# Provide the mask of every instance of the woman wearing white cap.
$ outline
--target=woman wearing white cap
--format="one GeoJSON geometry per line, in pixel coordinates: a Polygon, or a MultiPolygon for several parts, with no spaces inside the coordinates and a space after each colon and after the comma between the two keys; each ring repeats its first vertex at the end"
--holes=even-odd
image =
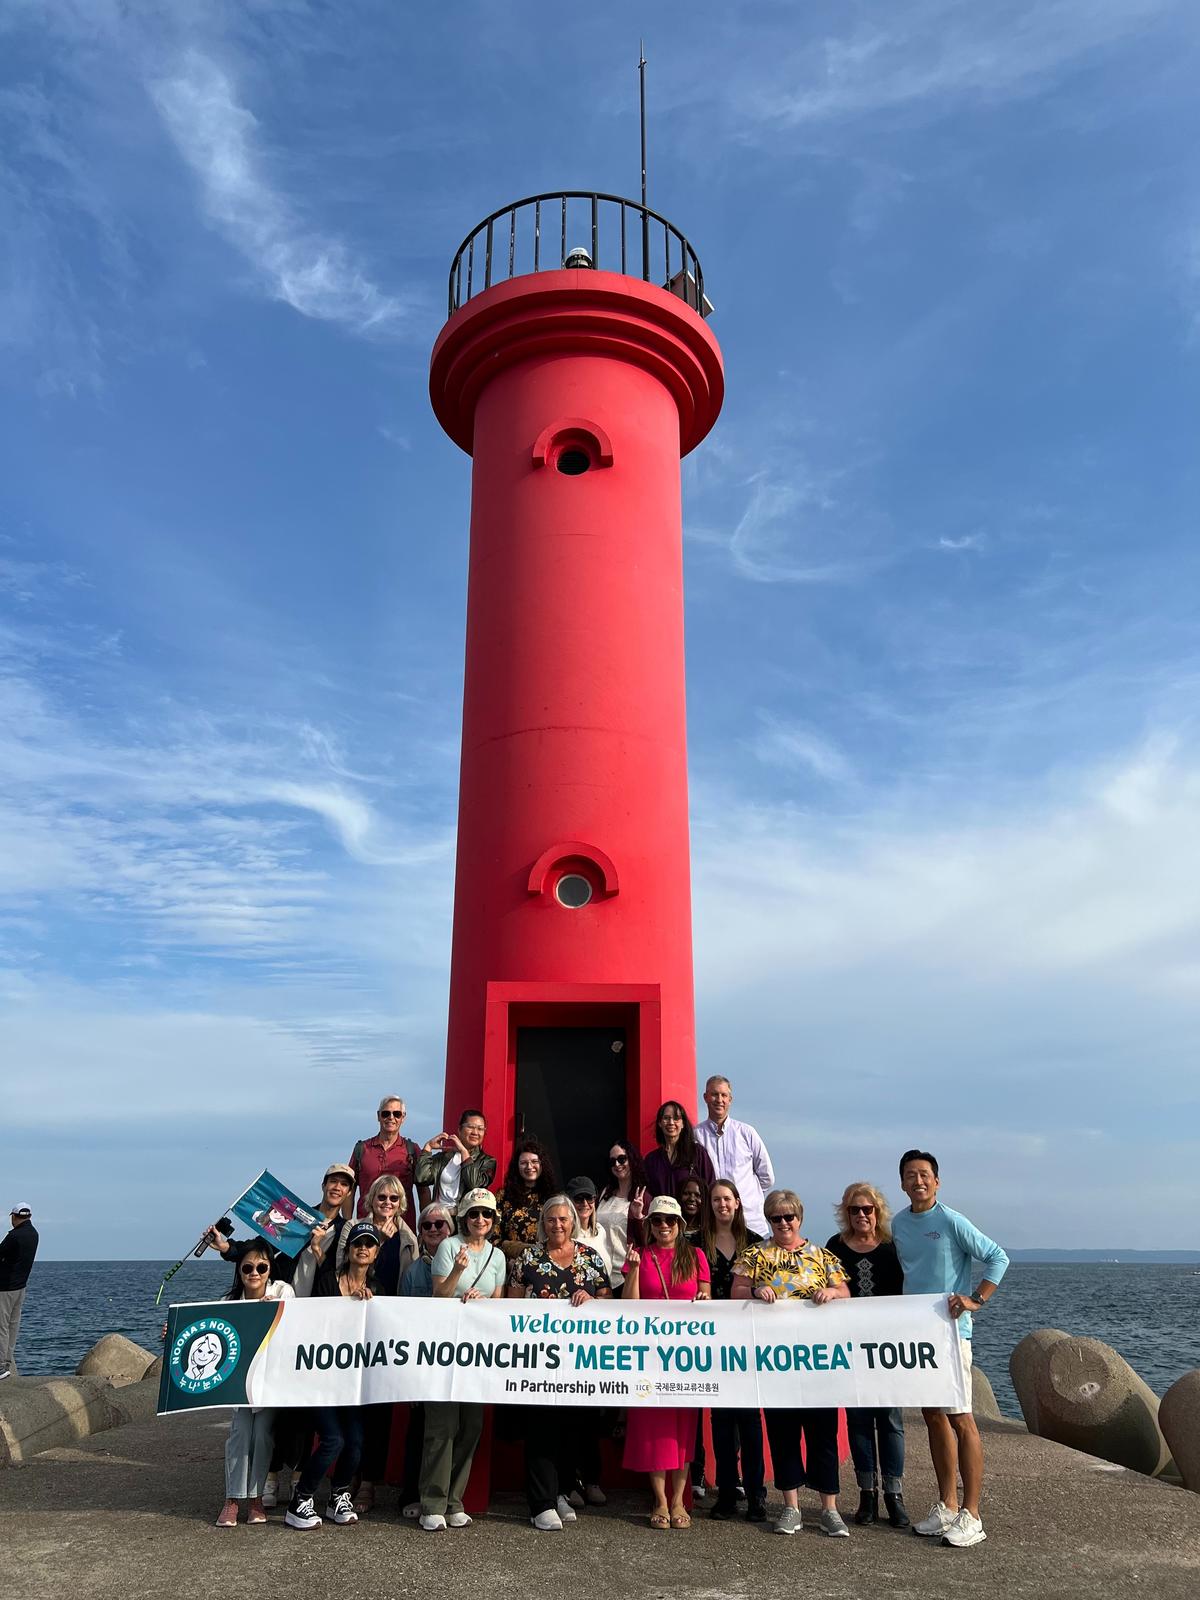
{"type": "MultiPolygon", "coordinates": [[[[692,1521],[682,1501],[696,1436],[696,1415],[691,1408],[657,1408],[631,1409],[627,1417],[624,1465],[628,1470],[647,1472],[654,1501],[648,1522],[654,1530],[687,1529],[692,1521]]],[[[685,1238],[682,1208],[672,1195],[658,1195],[651,1203],[647,1218],[649,1242],[641,1251],[631,1245],[624,1269],[626,1277],[625,1298],[689,1301],[710,1298],[710,1274],[707,1258],[685,1238]]]]}
{"type": "MultiPolygon", "coordinates": [[[[425,1405],[425,1432],[420,1478],[421,1528],[428,1532],[469,1526],[473,1519],[464,1511],[463,1496],[483,1427],[484,1409],[481,1403],[431,1402],[425,1405]]],[[[465,1302],[503,1296],[507,1259],[489,1239],[497,1212],[495,1196],[486,1188],[474,1188],[465,1195],[458,1208],[458,1235],[442,1240],[432,1260],[432,1281],[434,1298],[457,1298],[465,1302]]]]}

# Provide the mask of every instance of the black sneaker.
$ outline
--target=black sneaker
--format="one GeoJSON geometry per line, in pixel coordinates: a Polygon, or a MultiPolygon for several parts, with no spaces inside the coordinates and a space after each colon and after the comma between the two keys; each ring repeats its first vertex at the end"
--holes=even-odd
{"type": "Polygon", "coordinates": [[[748,1522],[763,1522],[767,1519],[766,1496],[765,1492],[748,1496],[745,1517],[748,1522]]]}
{"type": "Polygon", "coordinates": [[[717,1500],[707,1513],[711,1520],[725,1521],[734,1519],[737,1514],[737,1504],[735,1498],[718,1495],[717,1500]]]}
{"type": "Polygon", "coordinates": [[[292,1498],[284,1519],[287,1526],[306,1531],[319,1527],[322,1519],[315,1509],[313,1497],[309,1495],[297,1495],[292,1498]]]}

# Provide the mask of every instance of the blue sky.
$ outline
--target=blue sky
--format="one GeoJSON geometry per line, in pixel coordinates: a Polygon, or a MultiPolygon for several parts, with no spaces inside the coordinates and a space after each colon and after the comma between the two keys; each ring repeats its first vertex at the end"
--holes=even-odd
{"type": "Polygon", "coordinates": [[[940,1153],[948,1199],[1010,1245],[1195,1246],[1200,1150],[1195,1042],[1200,1014],[1200,784],[1196,423],[1200,300],[1196,9],[1166,0],[696,4],[682,12],[615,4],[594,15],[539,6],[3,0],[0,20],[0,1175],[36,1212],[54,1256],[111,1256],[117,1242],[98,1217],[145,1215],[135,1255],[175,1254],[263,1163],[304,1191],[371,1126],[379,1093],[404,1092],[416,1135],[440,1126],[470,466],[432,419],[424,385],[454,247],[475,221],[512,198],[565,185],[637,193],[637,37],[650,58],[651,200],[697,244],[728,370],[724,417],[685,469],[689,697],[700,1068],[726,1071],[822,1236],[844,1183],[868,1176],[897,1197],[894,1158],[910,1142],[940,1153]]]}

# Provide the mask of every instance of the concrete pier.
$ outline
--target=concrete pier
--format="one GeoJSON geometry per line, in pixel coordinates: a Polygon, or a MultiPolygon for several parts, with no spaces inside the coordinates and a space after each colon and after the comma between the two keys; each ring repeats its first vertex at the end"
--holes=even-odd
{"type": "MultiPolygon", "coordinates": [[[[1031,1436],[1018,1423],[982,1422],[987,1464],[984,1516],[990,1539],[972,1550],[956,1551],[885,1526],[852,1530],[850,1540],[829,1540],[812,1527],[787,1540],[761,1525],[712,1523],[700,1512],[691,1531],[651,1532],[636,1498],[587,1512],[561,1534],[534,1534],[521,1499],[507,1497],[470,1529],[430,1536],[397,1517],[391,1488],[383,1507],[350,1528],[327,1524],[307,1535],[284,1528],[279,1510],[265,1527],[214,1528],[223,1495],[222,1455],[228,1414],[212,1412],[134,1423],[45,1452],[0,1473],[0,1518],[4,1531],[5,1594],[15,1600],[156,1600],[160,1597],[249,1600],[276,1593],[294,1600],[374,1600],[447,1593],[532,1600],[560,1592],[581,1600],[621,1597],[770,1600],[806,1593],[848,1600],[879,1594],[894,1600],[929,1600],[977,1589],[1006,1597],[1193,1600],[1200,1591],[1200,1497],[1031,1436]]],[[[906,1498],[915,1517],[923,1515],[934,1497],[923,1423],[909,1417],[906,1498]]],[[[858,1499],[849,1473],[843,1472],[842,1508],[849,1517],[858,1499]]],[[[817,1499],[802,1491],[805,1517],[817,1499]]]]}

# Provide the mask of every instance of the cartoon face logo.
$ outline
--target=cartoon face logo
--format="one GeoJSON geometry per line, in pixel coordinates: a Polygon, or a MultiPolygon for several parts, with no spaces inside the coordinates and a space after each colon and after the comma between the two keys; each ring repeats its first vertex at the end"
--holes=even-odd
{"type": "Polygon", "coordinates": [[[253,1224],[267,1237],[278,1240],[287,1229],[296,1211],[294,1204],[282,1198],[253,1214],[253,1224]]]}
{"type": "Polygon", "coordinates": [[[236,1329],[223,1317],[199,1319],[183,1328],[172,1343],[170,1355],[170,1377],[176,1387],[188,1394],[201,1394],[215,1389],[225,1381],[236,1368],[240,1354],[240,1339],[236,1329]]]}

